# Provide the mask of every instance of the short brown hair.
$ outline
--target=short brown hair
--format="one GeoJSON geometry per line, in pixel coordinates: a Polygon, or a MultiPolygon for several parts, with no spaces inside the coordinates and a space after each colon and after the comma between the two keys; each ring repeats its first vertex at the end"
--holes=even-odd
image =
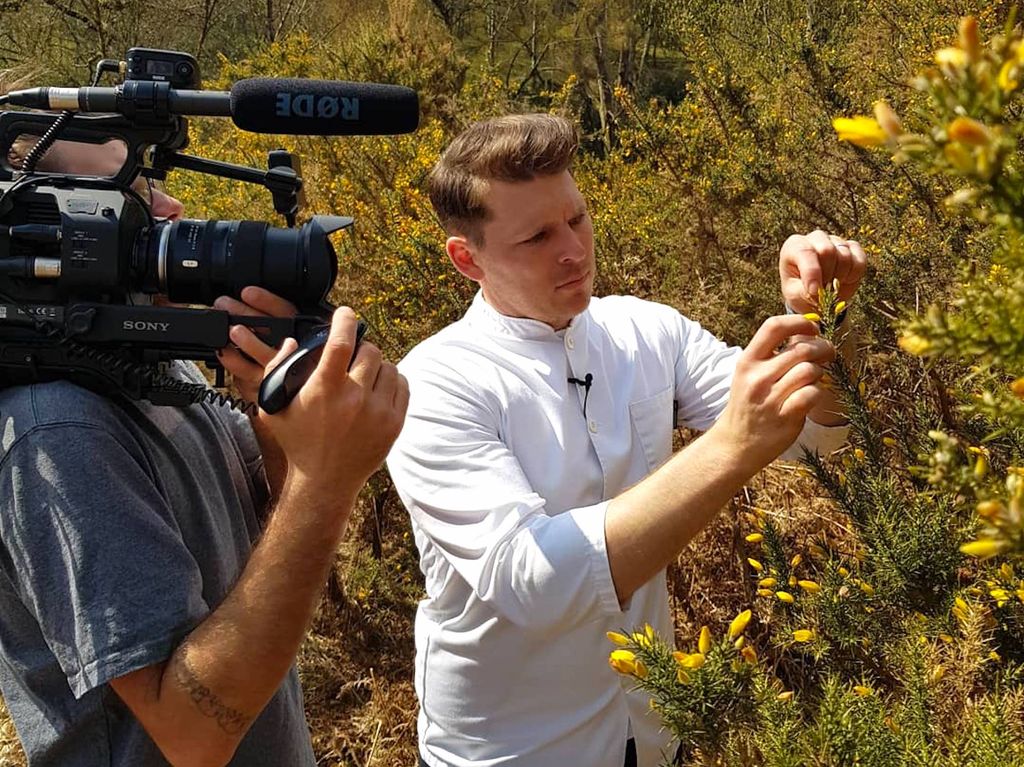
{"type": "Polygon", "coordinates": [[[482,225],[490,216],[483,199],[488,181],[527,181],[539,176],[555,175],[569,169],[579,145],[578,135],[573,123],[562,117],[549,114],[521,114],[504,116],[474,123],[453,140],[431,172],[427,183],[429,196],[442,225],[449,234],[463,234],[479,245],[483,240],[482,225]]]}

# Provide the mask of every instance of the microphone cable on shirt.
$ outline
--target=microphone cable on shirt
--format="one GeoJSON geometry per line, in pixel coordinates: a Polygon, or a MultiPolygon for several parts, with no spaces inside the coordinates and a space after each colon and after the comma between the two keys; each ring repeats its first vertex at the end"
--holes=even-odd
{"type": "Polygon", "coordinates": [[[583,379],[572,377],[567,379],[570,384],[574,384],[578,386],[583,386],[585,391],[583,409],[584,418],[586,418],[587,403],[588,401],[590,389],[593,381],[593,377],[592,373],[587,373],[583,379]]]}

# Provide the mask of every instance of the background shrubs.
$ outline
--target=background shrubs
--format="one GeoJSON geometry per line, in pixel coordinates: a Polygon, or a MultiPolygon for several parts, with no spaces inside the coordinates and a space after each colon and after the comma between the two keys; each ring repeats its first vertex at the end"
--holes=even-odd
{"type": "MultiPolygon", "coordinates": [[[[1022,354],[1019,64],[1010,2],[963,2],[952,8],[920,0],[706,3],[695,0],[539,3],[522,0],[394,0],[377,2],[213,0],[182,5],[164,0],[0,1],[0,56],[9,81],[30,73],[32,84],[83,85],[96,58],[121,56],[133,44],[198,52],[211,89],[251,74],[387,81],[416,86],[423,104],[421,130],[410,136],[336,140],[243,134],[222,121],[193,120],[193,154],[263,166],[266,150],[284,145],[302,155],[308,209],[356,216],[356,226],[338,239],[342,275],[336,296],[369,319],[375,340],[392,358],[462,314],[473,291],[445,262],[441,233],[423,193],[422,180],[448,139],[472,120],[514,110],[558,110],[580,122],[585,148],[574,172],[594,215],[601,294],[627,292],[672,304],[732,343],[745,343],[764,318],[779,311],[777,249],[789,234],[820,227],[863,242],[872,266],[849,320],[865,353],[864,368],[834,374],[855,416],[850,450],[802,469],[778,465],[754,480],[668,573],[680,651],[705,660],[679,684],[678,659],[655,637],[627,639],[658,691],[658,714],[685,737],[687,763],[798,765],[1004,765],[1022,761],[1020,667],[1024,588],[1011,555],[1020,547],[1018,520],[1022,354]],[[903,127],[875,151],[837,140],[831,119],[871,113],[876,99],[886,99],[903,127]],[[995,136],[983,145],[949,136],[956,117],[973,117],[995,136]],[[964,542],[998,539],[1001,556],[980,561],[958,550],[964,542]],[[982,32],[973,38],[958,26],[963,14],[973,14],[982,32]],[[752,616],[740,635],[729,637],[731,621],[749,608],[752,616]],[[697,639],[705,624],[713,639],[705,652],[697,639]]],[[[422,588],[406,519],[384,473],[371,481],[300,662],[317,752],[323,764],[410,765],[415,753],[411,618],[422,588]]],[[[168,185],[196,217],[274,219],[269,200],[254,188],[176,172],[168,185]]],[[[10,725],[0,721],[0,763],[21,763],[10,725]]]]}

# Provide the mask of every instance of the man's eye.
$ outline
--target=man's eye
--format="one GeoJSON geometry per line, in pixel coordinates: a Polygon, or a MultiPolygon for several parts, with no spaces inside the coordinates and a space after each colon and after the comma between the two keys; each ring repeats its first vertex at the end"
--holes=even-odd
{"type": "Polygon", "coordinates": [[[542,241],[546,238],[547,234],[547,230],[543,230],[523,241],[527,244],[532,244],[537,243],[542,241]]]}
{"type": "Polygon", "coordinates": [[[575,216],[571,219],[569,221],[570,226],[575,227],[582,223],[586,217],[586,213],[584,212],[575,216]]]}

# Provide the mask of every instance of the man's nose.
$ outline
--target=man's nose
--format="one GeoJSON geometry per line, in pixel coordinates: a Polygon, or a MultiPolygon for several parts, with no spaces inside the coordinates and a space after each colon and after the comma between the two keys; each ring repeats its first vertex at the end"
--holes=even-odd
{"type": "Polygon", "coordinates": [[[560,261],[568,263],[579,261],[586,257],[586,248],[580,235],[573,227],[566,224],[564,230],[562,237],[560,261]]]}
{"type": "Polygon", "coordinates": [[[154,189],[152,195],[151,213],[156,218],[163,218],[174,221],[182,217],[184,209],[183,203],[177,199],[160,190],[154,189]]]}

